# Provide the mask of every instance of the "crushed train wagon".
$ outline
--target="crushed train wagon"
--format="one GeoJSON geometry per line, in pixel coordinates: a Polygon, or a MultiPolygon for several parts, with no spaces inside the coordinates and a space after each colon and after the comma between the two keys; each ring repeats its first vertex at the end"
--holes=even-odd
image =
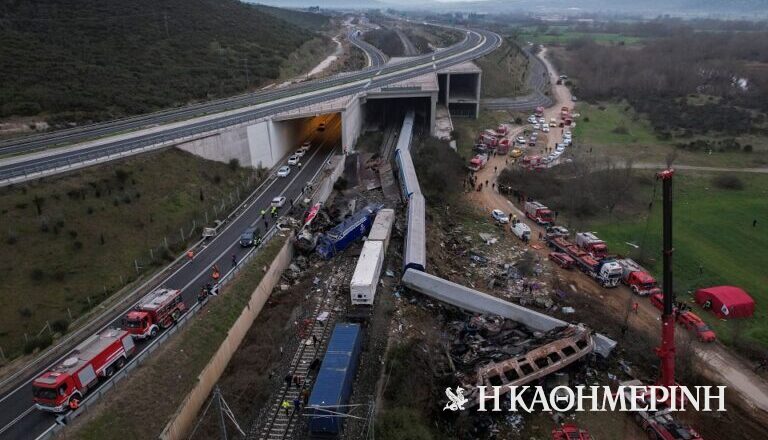
{"type": "Polygon", "coordinates": [[[317,253],[324,259],[328,259],[347,248],[354,241],[365,235],[368,231],[373,221],[375,214],[384,206],[380,204],[370,204],[353,215],[331,229],[326,233],[319,237],[316,249],[317,253]]]}
{"type": "Polygon", "coordinates": [[[695,301],[706,309],[710,310],[715,315],[724,319],[752,317],[755,309],[755,303],[749,294],[742,289],[734,286],[718,286],[698,289],[695,294],[695,301]]]}
{"type": "Polygon", "coordinates": [[[337,436],[342,432],[344,413],[348,412],[348,404],[360,356],[362,336],[360,324],[340,323],[335,325],[324,357],[307,405],[306,410],[310,418],[309,423],[309,432],[312,437],[332,437],[337,436]]]}
{"type": "Polygon", "coordinates": [[[383,243],[384,253],[387,250],[395,217],[395,211],[392,209],[381,209],[376,216],[368,236],[368,240],[380,241],[383,243]]]}

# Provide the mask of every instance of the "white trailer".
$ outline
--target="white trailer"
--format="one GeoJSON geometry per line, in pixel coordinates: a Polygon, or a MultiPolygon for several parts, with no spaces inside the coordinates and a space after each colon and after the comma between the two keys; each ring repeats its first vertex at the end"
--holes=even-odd
{"type": "Polygon", "coordinates": [[[383,251],[386,253],[391,235],[392,228],[395,218],[395,213],[393,209],[380,209],[375,218],[368,236],[368,240],[380,241],[383,242],[383,251]]]}
{"type": "Polygon", "coordinates": [[[354,305],[373,305],[377,286],[380,277],[384,259],[384,242],[375,240],[367,240],[364,244],[353,275],[350,284],[351,303],[354,305]]]}

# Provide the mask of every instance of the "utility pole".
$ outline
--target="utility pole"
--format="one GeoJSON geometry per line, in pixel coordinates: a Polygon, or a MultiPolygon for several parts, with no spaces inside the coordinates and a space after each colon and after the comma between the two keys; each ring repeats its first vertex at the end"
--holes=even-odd
{"type": "Polygon", "coordinates": [[[164,12],[163,17],[164,15],[164,25],[166,36],[166,38],[169,38],[169,34],[168,19],[167,12],[164,12]]]}
{"type": "Polygon", "coordinates": [[[216,385],[215,392],[217,404],[219,415],[219,420],[221,432],[221,439],[226,440],[228,439],[226,426],[225,421],[224,409],[222,403],[222,396],[218,385],[216,385]]]}

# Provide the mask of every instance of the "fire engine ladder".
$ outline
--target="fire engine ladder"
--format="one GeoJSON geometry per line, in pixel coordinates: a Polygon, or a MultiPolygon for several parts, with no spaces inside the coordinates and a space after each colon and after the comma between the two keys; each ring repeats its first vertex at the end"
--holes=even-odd
{"type": "MultiPolygon", "coordinates": [[[[334,269],[335,274],[330,280],[341,280],[341,284],[334,282],[325,289],[326,295],[316,305],[311,315],[312,324],[304,340],[300,340],[286,374],[298,375],[305,380],[311,363],[314,359],[319,358],[324,352],[334,324],[336,319],[336,299],[346,277],[347,267],[355,265],[345,261],[344,267],[334,269]],[[307,345],[304,341],[312,341],[312,334],[317,338],[319,344],[307,345]],[[329,312],[323,323],[317,320],[322,312],[329,312]]],[[[300,387],[293,385],[289,386],[283,381],[278,391],[274,396],[266,411],[252,426],[247,438],[251,440],[281,440],[294,438],[294,431],[299,422],[300,412],[295,412],[290,408],[287,414],[282,404],[285,400],[293,404],[293,400],[300,397],[300,387]]]]}

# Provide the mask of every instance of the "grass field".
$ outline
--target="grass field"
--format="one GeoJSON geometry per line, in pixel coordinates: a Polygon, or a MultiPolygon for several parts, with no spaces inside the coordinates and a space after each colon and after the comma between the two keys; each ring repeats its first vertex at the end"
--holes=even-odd
{"type": "Polygon", "coordinates": [[[269,266],[285,243],[285,238],[277,236],[254,258],[232,284],[223,290],[222,294],[215,298],[180,332],[123,382],[118,385],[119,392],[110,393],[104,401],[100,403],[98,411],[65,432],[64,439],[95,439],[99,440],[133,438],[140,439],[157,438],[186,395],[198,381],[198,376],[226,337],[229,330],[247,304],[253,291],[262,279],[264,266],[269,266]],[[148,395],[164,396],[148,405],[146,399],[148,395]]]}
{"type": "Polygon", "coordinates": [[[198,240],[198,232],[189,238],[193,218],[201,226],[207,209],[213,222],[213,205],[239,187],[243,195],[243,184],[253,171],[201,159],[181,151],[173,149],[124,160],[118,164],[105,164],[67,175],[0,189],[0,210],[2,214],[2,238],[0,245],[0,274],[4,290],[0,298],[0,345],[8,357],[20,352],[24,344],[24,334],[35,335],[50,321],[59,333],[66,327],[71,315],[76,318],[136,277],[134,258],[142,262],[142,271],[164,264],[182,249],[180,228],[184,227],[187,240],[198,240]],[[171,251],[160,251],[164,237],[168,238],[171,251]],[[150,263],[149,248],[154,248],[155,266],[150,263]]]}
{"type": "MultiPolygon", "coordinates": [[[[768,305],[768,277],[765,270],[765,250],[768,246],[768,175],[737,174],[744,184],[743,190],[728,190],[715,188],[711,182],[715,174],[687,173],[683,171],[676,176],[674,197],[674,286],[679,299],[688,300],[697,288],[724,284],[740,286],[749,292],[757,302],[755,317],[745,322],[744,337],[768,347],[768,323],[766,309],[768,305]],[[758,220],[758,227],[752,227],[753,218],[758,220]]],[[[661,273],[661,193],[660,187],[650,217],[629,221],[617,221],[593,224],[593,229],[608,242],[611,250],[621,254],[656,259],[647,267],[659,278],[661,273]],[[626,243],[638,244],[641,249],[635,249],[626,243]]],[[[718,320],[712,314],[697,309],[698,314],[715,328],[720,338],[730,342],[732,338],[732,324],[718,320]]]]}
{"type": "Polygon", "coordinates": [[[544,44],[564,44],[580,38],[589,38],[599,43],[610,44],[616,44],[623,43],[629,45],[640,44],[644,39],[639,37],[629,36],[616,33],[602,33],[580,32],[570,30],[566,27],[558,27],[550,28],[545,32],[537,31],[535,27],[523,27],[518,35],[518,40],[522,42],[528,42],[544,44]]]}
{"type": "Polygon", "coordinates": [[[514,45],[504,40],[501,47],[490,54],[475,61],[483,71],[483,77],[481,87],[481,97],[487,98],[510,97],[526,93],[526,80],[528,60],[514,45]]]}
{"type": "MultiPolygon", "coordinates": [[[[750,144],[756,148],[753,153],[745,153],[737,151],[711,153],[686,151],[676,148],[674,144],[680,142],[688,142],[693,139],[676,139],[662,140],[657,137],[647,119],[643,115],[635,113],[631,107],[624,103],[607,103],[593,104],[578,102],[575,111],[580,114],[573,134],[577,143],[592,148],[594,153],[623,158],[632,158],[638,162],[664,163],[665,159],[669,153],[674,151],[677,155],[676,162],[689,165],[735,167],[758,167],[768,165],[768,138],[746,135],[735,138],[743,145],[750,144]]],[[[719,137],[710,135],[710,141],[719,137]]]]}

